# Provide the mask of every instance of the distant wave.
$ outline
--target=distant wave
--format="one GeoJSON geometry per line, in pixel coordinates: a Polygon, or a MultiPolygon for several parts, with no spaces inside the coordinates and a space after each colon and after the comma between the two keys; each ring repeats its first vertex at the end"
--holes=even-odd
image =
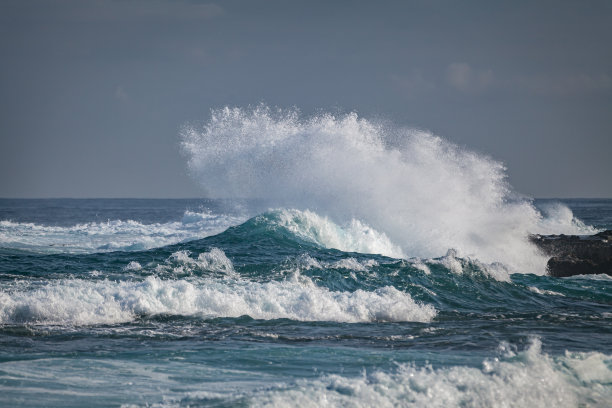
{"type": "MultiPolygon", "coordinates": [[[[190,169],[211,197],[227,198],[238,197],[267,199],[271,206],[313,211],[299,216],[309,218],[314,211],[322,220],[331,220],[338,225],[352,225],[349,229],[364,231],[350,247],[361,251],[430,258],[442,256],[451,248],[461,257],[469,256],[487,263],[501,262],[515,272],[544,273],[546,260],[527,239],[528,233],[588,233],[592,230],[574,218],[569,209],[561,206],[545,214],[540,213],[529,200],[516,195],[507,181],[504,166],[495,160],[460,147],[428,132],[369,121],[353,113],[338,116],[325,113],[302,119],[297,110],[277,110],[261,105],[251,109],[225,108],[213,111],[211,119],[203,125],[187,125],[182,129],[183,148],[188,157],[190,169]],[[375,238],[362,239],[369,235],[370,230],[375,238]]],[[[335,240],[332,235],[316,238],[333,247],[343,247],[346,237],[335,240]]]]}
{"type": "Polygon", "coordinates": [[[44,253],[84,253],[118,251],[136,251],[159,247],[218,234],[229,227],[243,222],[246,218],[221,214],[214,214],[210,212],[202,212],[186,211],[181,221],[161,223],[144,224],[140,222],[131,220],[110,220],[106,222],[85,223],[67,227],[41,225],[32,223],[19,223],[6,220],[0,222],[0,247],[18,249],[44,253]]]}

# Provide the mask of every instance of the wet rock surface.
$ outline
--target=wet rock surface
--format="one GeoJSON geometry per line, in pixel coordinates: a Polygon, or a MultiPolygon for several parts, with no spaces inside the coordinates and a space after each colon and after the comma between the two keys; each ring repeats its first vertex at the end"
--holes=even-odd
{"type": "Polygon", "coordinates": [[[551,257],[547,264],[548,274],[557,277],[564,277],[585,274],[607,274],[612,276],[612,230],[607,230],[596,234],[587,236],[567,235],[531,235],[530,240],[545,254],[551,257]]]}

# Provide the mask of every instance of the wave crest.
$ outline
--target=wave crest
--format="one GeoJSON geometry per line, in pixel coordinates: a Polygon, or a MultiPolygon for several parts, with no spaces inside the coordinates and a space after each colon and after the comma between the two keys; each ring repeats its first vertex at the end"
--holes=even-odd
{"type": "Polygon", "coordinates": [[[274,227],[283,227],[299,238],[315,243],[323,247],[337,249],[347,252],[355,252],[373,254],[378,254],[398,258],[404,257],[401,248],[393,243],[384,233],[379,232],[358,220],[353,219],[343,225],[339,225],[332,221],[329,217],[321,216],[310,210],[301,211],[294,209],[283,209],[270,212],[257,218],[261,221],[265,222],[274,227]]]}
{"type": "Polygon", "coordinates": [[[44,324],[73,325],[110,324],[132,321],[139,315],[150,316],[160,314],[211,317],[236,317],[247,315],[255,319],[289,319],[303,321],[365,322],[380,321],[408,321],[429,322],[435,317],[436,311],[432,306],[415,302],[410,295],[388,286],[371,291],[357,290],[353,292],[332,291],[315,285],[309,278],[295,274],[291,280],[261,283],[243,280],[214,279],[196,280],[164,280],[151,276],[140,282],[87,281],[71,279],[62,280],[36,288],[23,289],[0,293],[0,324],[44,324]]]}
{"type": "MultiPolygon", "coordinates": [[[[385,248],[370,248],[364,243],[349,248],[365,246],[365,251],[397,256],[401,254],[429,258],[443,256],[452,247],[461,257],[470,256],[487,263],[502,262],[514,272],[544,273],[546,260],[527,239],[529,233],[568,229],[564,218],[558,221],[556,216],[543,217],[530,201],[516,196],[507,182],[504,164],[483,155],[472,152],[425,131],[379,124],[359,117],[354,113],[337,116],[325,113],[303,120],[297,110],[277,110],[261,105],[252,109],[226,108],[212,111],[211,119],[202,126],[185,126],[182,131],[182,145],[192,172],[201,182],[211,197],[266,198],[273,206],[313,210],[341,225],[355,223],[354,229],[363,230],[365,224],[389,239],[385,248]]],[[[575,224],[572,233],[581,228],[575,224]]],[[[365,232],[363,242],[370,240],[365,232]]],[[[333,247],[343,246],[326,242],[333,247]]]]}

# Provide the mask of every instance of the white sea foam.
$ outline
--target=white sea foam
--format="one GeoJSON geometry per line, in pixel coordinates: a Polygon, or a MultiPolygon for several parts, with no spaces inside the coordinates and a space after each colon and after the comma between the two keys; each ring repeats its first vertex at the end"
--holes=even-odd
{"type": "Polygon", "coordinates": [[[205,237],[217,234],[232,226],[243,222],[246,218],[207,212],[198,212],[186,211],[181,221],[162,223],[145,224],[131,220],[115,220],[99,223],[85,223],[67,227],[42,225],[30,223],[19,223],[8,221],[0,221],[0,246],[4,247],[31,250],[36,252],[55,253],[84,253],[123,250],[123,251],[148,249],[205,237]]]}
{"type": "Polygon", "coordinates": [[[410,295],[391,287],[383,287],[371,292],[360,290],[353,292],[332,291],[315,285],[309,278],[295,274],[290,280],[261,283],[243,280],[213,279],[167,280],[151,277],[139,282],[88,281],[72,279],[57,281],[41,286],[12,288],[0,291],[0,323],[56,324],[69,325],[110,324],[132,321],[139,315],[171,314],[175,315],[215,317],[236,317],[247,315],[257,319],[277,319],[284,318],[303,321],[366,322],[377,321],[430,321],[437,313],[432,306],[415,302],[410,295]]]}
{"type": "Polygon", "coordinates": [[[307,270],[315,268],[320,269],[345,269],[362,272],[367,271],[371,268],[380,265],[377,261],[372,259],[368,259],[360,261],[351,257],[332,262],[325,262],[316,259],[307,254],[303,254],[295,260],[298,271],[303,270],[307,270]]]}
{"type": "Polygon", "coordinates": [[[274,206],[314,210],[315,212],[287,212],[286,226],[327,246],[344,250],[379,253],[395,257],[407,255],[430,258],[442,256],[452,247],[459,257],[471,256],[487,263],[502,262],[514,272],[545,273],[546,260],[527,239],[529,233],[590,233],[591,229],[577,222],[566,207],[560,205],[544,214],[539,213],[529,200],[518,198],[507,183],[505,169],[502,164],[485,156],[466,150],[428,132],[379,124],[360,118],[354,113],[341,116],[323,114],[302,120],[297,111],[273,111],[263,105],[252,109],[228,108],[213,111],[210,121],[202,126],[186,126],[182,131],[184,151],[188,154],[190,168],[212,197],[247,197],[268,198],[274,206]],[[340,232],[335,229],[337,225],[344,226],[340,232]]]}
{"type": "Polygon", "coordinates": [[[142,269],[142,267],[140,263],[135,261],[130,261],[124,268],[124,270],[129,271],[137,271],[142,269]]]}
{"type": "Polygon", "coordinates": [[[535,340],[529,349],[513,357],[485,361],[481,369],[462,366],[436,369],[429,367],[420,368],[407,364],[402,365],[393,373],[376,371],[357,378],[349,378],[338,375],[329,375],[317,380],[301,380],[296,386],[282,390],[262,392],[252,398],[251,405],[261,407],[334,407],[339,406],[362,407],[522,407],[541,407],[545,406],[566,407],[588,406],[593,407],[607,407],[612,397],[612,382],[611,357],[597,352],[585,353],[568,353],[563,357],[553,358],[541,352],[539,340],[535,340]]]}
{"type": "Polygon", "coordinates": [[[362,271],[360,272],[366,271],[370,268],[379,264],[374,260],[359,261],[354,258],[345,258],[338,261],[329,264],[329,267],[333,269],[345,269],[357,271],[362,271]]]}
{"type": "Polygon", "coordinates": [[[377,231],[365,224],[354,219],[342,226],[335,223],[327,217],[321,216],[309,210],[284,209],[273,211],[275,217],[272,222],[289,230],[297,236],[326,247],[352,252],[379,254],[395,257],[404,257],[403,253],[400,247],[392,243],[386,235],[377,231]]]}
{"type": "Polygon", "coordinates": [[[316,259],[307,254],[303,254],[296,258],[295,262],[297,266],[298,270],[309,270],[314,268],[319,269],[323,269],[324,265],[316,259]]]}
{"type": "Polygon", "coordinates": [[[426,273],[430,272],[427,266],[422,262],[426,262],[430,264],[438,264],[442,265],[453,273],[458,274],[462,274],[467,270],[471,270],[475,269],[486,273],[499,281],[510,281],[510,275],[511,271],[503,264],[496,262],[488,264],[474,258],[469,257],[461,258],[457,257],[457,252],[453,249],[449,249],[446,255],[437,259],[419,260],[414,261],[413,265],[417,268],[422,270],[426,273]],[[422,268],[424,265],[427,269],[422,268]]]}
{"type": "Polygon", "coordinates": [[[172,253],[169,259],[187,267],[191,272],[195,269],[216,272],[221,272],[234,277],[236,274],[233,264],[223,251],[218,248],[212,248],[210,251],[199,253],[197,259],[192,258],[189,251],[183,250],[172,253]]]}
{"type": "Polygon", "coordinates": [[[538,288],[533,286],[529,286],[528,289],[533,292],[538,294],[545,295],[563,296],[566,296],[561,293],[554,291],[549,290],[541,289],[538,288]]]}
{"type": "Polygon", "coordinates": [[[431,274],[431,271],[428,265],[423,262],[422,260],[418,259],[413,259],[409,260],[410,265],[426,274],[431,274]]]}
{"type": "Polygon", "coordinates": [[[568,279],[572,280],[575,279],[596,280],[610,281],[612,280],[612,276],[611,276],[607,274],[593,274],[589,275],[576,275],[569,277],[565,277],[562,279],[568,279]]]}

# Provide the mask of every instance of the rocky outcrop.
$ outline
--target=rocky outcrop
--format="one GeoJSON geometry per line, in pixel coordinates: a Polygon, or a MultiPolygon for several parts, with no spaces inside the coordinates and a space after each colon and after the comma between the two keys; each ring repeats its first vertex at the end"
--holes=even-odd
{"type": "Polygon", "coordinates": [[[607,274],[612,276],[612,230],[607,230],[597,234],[588,236],[564,235],[530,235],[530,241],[537,245],[543,253],[551,257],[547,263],[547,267],[549,275],[557,277],[564,277],[583,274],[607,274]]]}

